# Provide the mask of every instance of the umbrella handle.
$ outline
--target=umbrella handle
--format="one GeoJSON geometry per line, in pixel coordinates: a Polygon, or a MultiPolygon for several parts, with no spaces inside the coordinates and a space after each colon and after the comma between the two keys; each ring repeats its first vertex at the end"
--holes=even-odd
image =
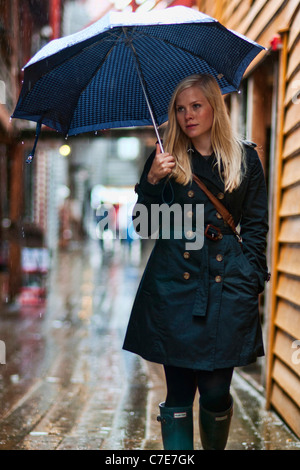
{"type": "Polygon", "coordinates": [[[142,89],[146,102],[150,115],[154,128],[157,139],[157,141],[159,144],[161,152],[164,153],[164,150],[162,142],[158,131],[158,127],[155,120],[153,111],[148,97],[145,85],[145,81],[141,70],[137,54],[135,49],[132,43],[132,41],[127,35],[126,28],[122,27],[123,31],[126,38],[127,39],[126,44],[130,46],[133,53],[135,64],[142,89]]]}

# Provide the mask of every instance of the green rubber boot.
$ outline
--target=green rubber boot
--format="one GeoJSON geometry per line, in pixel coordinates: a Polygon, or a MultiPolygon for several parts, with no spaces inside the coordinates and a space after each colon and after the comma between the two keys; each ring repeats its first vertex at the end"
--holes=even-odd
{"type": "Polygon", "coordinates": [[[156,418],[161,424],[162,437],[164,450],[193,450],[193,407],[165,407],[165,403],[159,403],[160,415],[156,418]]]}
{"type": "Polygon", "coordinates": [[[231,405],[226,411],[217,413],[206,410],[202,407],[200,402],[200,415],[199,419],[200,427],[200,433],[202,444],[204,450],[224,450],[226,446],[230,427],[231,419],[233,412],[233,401],[231,396],[231,405]]]}

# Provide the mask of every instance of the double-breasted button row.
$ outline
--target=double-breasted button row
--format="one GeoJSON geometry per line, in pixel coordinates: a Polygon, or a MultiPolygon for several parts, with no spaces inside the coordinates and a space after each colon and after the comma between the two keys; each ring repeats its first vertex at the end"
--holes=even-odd
{"type": "MultiPolygon", "coordinates": [[[[195,194],[193,190],[189,190],[187,194],[189,196],[187,197],[193,198],[195,194]]],[[[217,198],[221,200],[222,199],[224,199],[225,195],[224,197],[224,193],[221,192],[217,194],[217,198]]]]}
{"type": "MultiPolygon", "coordinates": [[[[186,280],[190,279],[190,273],[188,272],[184,272],[183,274],[183,278],[186,280]]],[[[189,259],[190,257],[190,252],[186,251],[183,254],[184,259],[189,259]]]]}
{"type": "MultiPolygon", "coordinates": [[[[215,216],[216,214],[216,216],[219,220],[224,218],[222,216],[219,212],[216,212],[215,216]]],[[[225,227],[226,226],[228,225],[226,221],[224,220],[223,222],[225,227]]],[[[219,193],[219,195],[223,194],[224,193],[219,193]]],[[[221,199],[222,199],[222,195],[221,197],[218,198],[221,199]]],[[[223,196],[224,198],[224,195],[223,196]]]]}
{"type": "MultiPolygon", "coordinates": [[[[190,278],[190,274],[189,272],[185,272],[183,273],[183,277],[185,280],[189,280],[190,278]]],[[[215,276],[215,282],[218,283],[222,282],[222,278],[220,275],[216,275],[218,276],[215,276]]],[[[190,253],[186,251],[186,252],[183,253],[183,255],[185,259],[189,259],[190,257],[190,253]]],[[[223,260],[223,256],[222,254],[218,254],[216,257],[217,261],[221,261],[223,260]]]]}
{"type": "MultiPolygon", "coordinates": [[[[223,260],[223,255],[220,253],[219,252],[216,256],[216,260],[219,262],[222,262],[223,260]]],[[[218,275],[216,276],[215,277],[215,282],[217,283],[221,283],[222,281],[222,276],[218,275]]]]}

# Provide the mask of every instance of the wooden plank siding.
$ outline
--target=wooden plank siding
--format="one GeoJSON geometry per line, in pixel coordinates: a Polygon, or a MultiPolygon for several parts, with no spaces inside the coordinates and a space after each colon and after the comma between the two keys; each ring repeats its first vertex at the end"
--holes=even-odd
{"type": "MultiPolygon", "coordinates": [[[[273,302],[275,315],[274,321],[270,326],[273,330],[274,343],[270,345],[269,377],[268,392],[268,400],[284,418],[296,434],[300,437],[300,354],[297,354],[300,336],[300,243],[285,239],[282,237],[279,246],[279,256],[277,268],[279,275],[273,302]]],[[[300,233],[300,141],[299,137],[300,127],[300,101],[297,93],[300,89],[300,45],[299,30],[300,9],[298,4],[288,26],[285,98],[282,104],[284,111],[283,141],[282,162],[281,195],[278,218],[280,226],[285,228],[293,222],[294,229],[296,224],[300,233]]],[[[280,236],[284,233],[282,229],[280,236]]]]}
{"type": "MultiPolygon", "coordinates": [[[[300,0],[218,0],[207,3],[198,0],[198,9],[212,16],[217,12],[219,21],[227,27],[238,31],[266,47],[268,51],[262,53],[251,63],[244,77],[250,80],[253,100],[251,107],[253,113],[264,109],[257,103],[259,96],[259,75],[264,76],[264,65],[272,53],[274,61],[278,60],[278,75],[272,78],[277,91],[276,100],[277,118],[274,149],[270,157],[272,165],[270,203],[271,212],[270,216],[269,261],[272,277],[266,293],[265,316],[268,320],[266,332],[268,354],[265,368],[267,408],[273,407],[296,434],[300,438],[300,0]],[[275,35],[280,35],[282,44],[277,52],[270,52],[271,42],[275,35]]],[[[261,126],[264,116],[249,116],[252,121],[250,128],[256,138],[262,134],[261,129],[255,129],[255,125],[261,126]]]]}

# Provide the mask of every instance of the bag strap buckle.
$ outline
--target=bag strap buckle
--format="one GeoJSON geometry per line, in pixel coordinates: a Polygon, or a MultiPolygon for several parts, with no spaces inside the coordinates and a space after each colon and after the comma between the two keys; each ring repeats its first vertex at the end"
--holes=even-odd
{"type": "Polygon", "coordinates": [[[208,224],[205,229],[205,231],[204,233],[206,237],[214,241],[218,241],[218,240],[222,239],[223,236],[220,228],[215,226],[211,224],[208,224]]]}

